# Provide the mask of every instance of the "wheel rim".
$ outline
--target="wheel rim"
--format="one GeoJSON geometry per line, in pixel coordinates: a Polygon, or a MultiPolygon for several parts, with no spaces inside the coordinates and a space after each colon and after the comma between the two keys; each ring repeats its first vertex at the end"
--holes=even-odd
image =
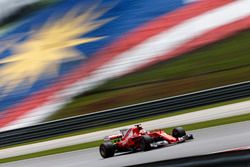
{"type": "Polygon", "coordinates": [[[100,150],[101,155],[104,156],[105,156],[105,151],[104,147],[101,147],[100,150]]]}

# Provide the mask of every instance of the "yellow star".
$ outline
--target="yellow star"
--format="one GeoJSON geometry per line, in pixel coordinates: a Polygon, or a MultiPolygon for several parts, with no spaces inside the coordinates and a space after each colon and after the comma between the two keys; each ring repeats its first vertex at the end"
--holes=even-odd
{"type": "Polygon", "coordinates": [[[7,94],[13,91],[19,85],[25,86],[24,89],[33,85],[38,79],[41,76],[46,72],[46,75],[56,76],[61,63],[76,60],[83,59],[84,55],[73,47],[83,44],[103,39],[105,37],[80,38],[85,34],[90,32],[102,26],[113,19],[113,18],[96,20],[110,9],[97,10],[97,6],[93,5],[86,12],[79,14],[79,10],[74,10],[69,12],[62,18],[58,20],[50,20],[42,27],[36,31],[33,31],[28,39],[19,44],[11,45],[6,47],[11,47],[13,55],[6,58],[0,61],[0,65],[4,65],[0,69],[0,88],[4,91],[0,94],[7,94]]]}

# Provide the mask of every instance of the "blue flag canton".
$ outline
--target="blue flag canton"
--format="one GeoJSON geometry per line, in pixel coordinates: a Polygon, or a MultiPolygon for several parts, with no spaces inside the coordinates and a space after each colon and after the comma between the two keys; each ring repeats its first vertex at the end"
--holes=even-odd
{"type": "Polygon", "coordinates": [[[155,1],[149,0],[136,0],[110,1],[94,2],[90,0],[79,1],[75,0],[67,0],[55,4],[36,13],[22,22],[20,26],[9,32],[0,38],[1,43],[0,52],[0,111],[5,109],[21,101],[36,92],[46,88],[54,84],[63,76],[73,70],[77,69],[99,50],[111,43],[133,29],[168,12],[172,11],[185,5],[182,0],[159,0],[155,1]]]}

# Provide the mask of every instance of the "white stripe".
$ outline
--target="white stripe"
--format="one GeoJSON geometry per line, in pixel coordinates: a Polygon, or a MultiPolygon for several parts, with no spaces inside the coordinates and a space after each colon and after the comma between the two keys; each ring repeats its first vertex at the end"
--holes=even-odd
{"type": "Polygon", "coordinates": [[[128,51],[121,54],[121,55],[105,66],[100,70],[96,72],[97,78],[110,78],[114,76],[118,76],[123,74],[128,70],[134,69],[139,67],[151,61],[158,56],[161,56],[165,54],[174,50],[184,44],[188,41],[207,32],[207,31],[211,30],[240,19],[245,16],[250,15],[250,0],[240,0],[242,1],[237,1],[224,7],[208,12],[201,16],[188,20],[183,23],[172,28],[172,29],[159,34],[151,38],[139,45],[128,51]]]}
{"type": "Polygon", "coordinates": [[[250,0],[240,0],[231,3],[222,7],[212,10],[202,15],[195,17],[184,22],[170,29],[150,38],[142,43],[129,50],[122,53],[116,58],[96,71],[89,77],[82,80],[70,86],[66,89],[58,93],[52,98],[51,97],[51,101],[39,108],[34,110],[29,114],[20,119],[12,123],[7,127],[3,129],[6,130],[31,125],[42,120],[56,111],[69,101],[72,97],[101,84],[107,80],[121,75],[125,73],[129,70],[137,68],[151,61],[158,56],[165,54],[172,51],[177,48],[196,37],[202,35],[208,31],[230,23],[243,18],[250,15],[250,11],[249,8],[250,4],[250,0]]]}

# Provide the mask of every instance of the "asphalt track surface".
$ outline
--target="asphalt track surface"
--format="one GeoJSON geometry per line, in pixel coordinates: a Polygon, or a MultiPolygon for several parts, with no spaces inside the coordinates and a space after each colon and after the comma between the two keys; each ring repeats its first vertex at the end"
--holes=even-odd
{"type": "MultiPolygon", "coordinates": [[[[176,127],[189,124],[211,120],[229,117],[250,113],[250,100],[247,101],[228,105],[207,109],[193,112],[164,118],[159,119],[145,122],[137,122],[142,124],[143,127],[147,130],[158,129],[168,127],[176,127]]],[[[79,144],[81,143],[94,141],[103,139],[104,136],[112,135],[113,134],[118,133],[119,129],[124,129],[129,128],[133,125],[118,127],[116,128],[105,130],[75,136],[53,140],[27,145],[0,150],[0,159],[5,158],[22,155],[58,148],[73,145],[79,144]]]]}
{"type": "Polygon", "coordinates": [[[131,165],[139,164],[148,162],[152,162],[161,160],[172,159],[197,155],[202,155],[211,153],[235,148],[242,147],[250,146],[250,133],[249,129],[250,125],[250,121],[245,122],[237,123],[220,126],[198,130],[190,132],[194,134],[195,139],[188,142],[156,149],[146,152],[128,153],[120,155],[110,158],[106,159],[102,159],[99,154],[98,149],[99,148],[95,148],[71,152],[60,154],[37,158],[13,162],[11,163],[0,164],[1,167],[81,167],[85,166],[98,167],[115,167],[131,165]]]}

